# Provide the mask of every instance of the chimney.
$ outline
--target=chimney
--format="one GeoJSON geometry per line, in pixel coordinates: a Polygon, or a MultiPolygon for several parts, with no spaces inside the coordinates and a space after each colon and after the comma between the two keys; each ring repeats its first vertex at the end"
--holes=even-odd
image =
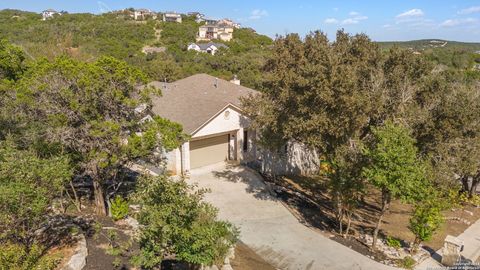
{"type": "Polygon", "coordinates": [[[232,83],[238,85],[240,85],[240,81],[237,76],[238,75],[234,75],[233,79],[229,81],[232,83]]]}

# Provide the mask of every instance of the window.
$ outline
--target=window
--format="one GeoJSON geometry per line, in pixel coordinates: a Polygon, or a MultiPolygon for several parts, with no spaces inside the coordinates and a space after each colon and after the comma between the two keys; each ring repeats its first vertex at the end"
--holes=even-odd
{"type": "Polygon", "coordinates": [[[248,149],[248,132],[249,131],[245,130],[243,132],[243,151],[247,151],[248,149]]]}

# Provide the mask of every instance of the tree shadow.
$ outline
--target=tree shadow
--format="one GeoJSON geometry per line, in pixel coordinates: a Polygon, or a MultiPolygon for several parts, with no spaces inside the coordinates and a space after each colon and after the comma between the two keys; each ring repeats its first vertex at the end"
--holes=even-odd
{"type": "Polygon", "coordinates": [[[268,200],[277,201],[277,199],[270,193],[268,188],[265,183],[261,180],[261,176],[256,172],[248,168],[240,166],[231,165],[227,165],[225,169],[221,171],[214,171],[211,173],[215,176],[213,177],[231,182],[237,183],[241,182],[242,183],[247,184],[246,192],[253,195],[256,199],[263,200],[268,200]]]}

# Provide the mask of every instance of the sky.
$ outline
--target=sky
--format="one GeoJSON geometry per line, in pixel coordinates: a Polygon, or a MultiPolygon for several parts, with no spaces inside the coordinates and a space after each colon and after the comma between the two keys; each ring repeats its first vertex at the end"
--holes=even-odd
{"type": "Polygon", "coordinates": [[[197,11],[203,13],[210,18],[230,18],[245,26],[254,28],[257,32],[273,37],[290,33],[298,33],[303,35],[315,30],[320,30],[327,33],[333,39],[336,31],[342,28],[351,33],[365,33],[377,41],[397,41],[432,38],[474,42],[480,42],[480,0],[376,0],[348,0],[344,1],[324,0],[243,0],[239,1],[195,0],[159,0],[155,1],[141,0],[104,0],[100,1],[90,0],[73,1],[59,0],[0,0],[0,9],[8,8],[39,12],[50,7],[57,10],[65,10],[71,13],[82,12],[99,13],[131,7],[138,8],[147,8],[157,11],[171,11],[184,12],[197,11]]]}

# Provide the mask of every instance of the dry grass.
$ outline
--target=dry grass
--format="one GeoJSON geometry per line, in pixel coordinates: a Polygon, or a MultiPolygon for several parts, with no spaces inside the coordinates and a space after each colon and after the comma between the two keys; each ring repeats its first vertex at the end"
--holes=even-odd
{"type": "MultiPolygon", "coordinates": [[[[299,216],[311,225],[322,230],[336,231],[332,201],[327,191],[325,179],[314,177],[290,176],[277,180],[276,184],[280,185],[286,188],[288,194],[285,195],[287,203],[297,212],[299,216]]],[[[480,208],[469,205],[460,209],[444,211],[444,215],[447,219],[440,229],[431,240],[424,244],[433,250],[439,250],[443,245],[443,241],[447,235],[457,236],[470,226],[458,220],[453,220],[450,218],[459,218],[472,223],[480,219],[480,208]]],[[[415,238],[408,228],[412,207],[399,201],[393,201],[389,211],[386,215],[381,226],[381,234],[390,236],[411,242],[415,238]]],[[[373,188],[368,188],[369,192],[365,197],[355,216],[353,223],[354,234],[369,233],[373,231],[380,209],[380,192],[373,188]]]]}

